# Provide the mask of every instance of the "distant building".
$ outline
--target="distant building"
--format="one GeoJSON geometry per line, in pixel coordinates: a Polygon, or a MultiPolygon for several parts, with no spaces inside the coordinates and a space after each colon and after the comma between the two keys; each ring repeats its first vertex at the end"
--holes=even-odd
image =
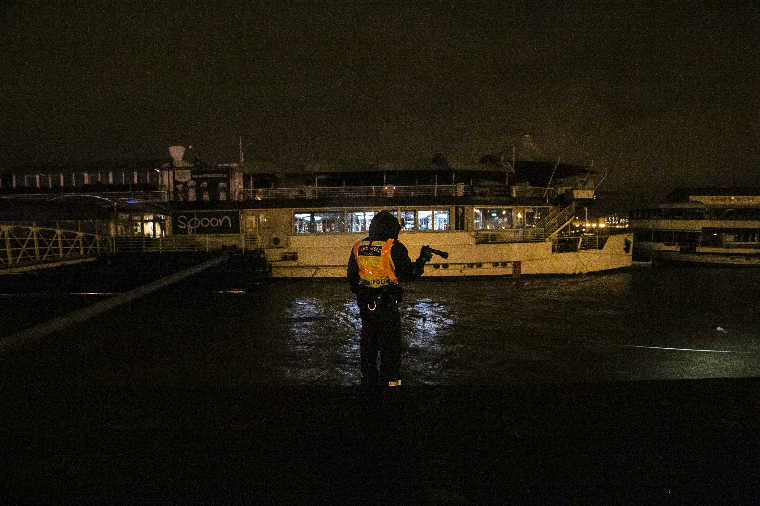
{"type": "Polygon", "coordinates": [[[181,146],[173,146],[169,148],[171,158],[123,161],[108,161],[93,163],[49,165],[29,165],[0,170],[0,195],[67,193],[91,193],[115,198],[135,196],[145,201],[224,201],[234,199],[242,189],[242,176],[239,172],[239,164],[233,163],[209,165],[196,160],[188,161],[183,159],[185,148],[181,146]]]}

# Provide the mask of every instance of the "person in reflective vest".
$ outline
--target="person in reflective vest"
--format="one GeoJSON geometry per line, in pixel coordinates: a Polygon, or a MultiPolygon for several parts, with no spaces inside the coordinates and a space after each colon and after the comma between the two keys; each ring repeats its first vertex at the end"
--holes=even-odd
{"type": "Polygon", "coordinates": [[[423,250],[415,262],[409,258],[407,248],[397,239],[401,226],[398,220],[386,210],[375,215],[370,224],[368,236],[354,245],[348,260],[347,275],[352,290],[356,295],[362,323],[360,346],[362,386],[368,389],[380,386],[400,387],[401,324],[398,303],[402,301],[403,291],[399,282],[413,280],[423,275],[425,263],[430,260],[431,254],[423,250]],[[376,365],[380,355],[380,368],[376,365]]]}

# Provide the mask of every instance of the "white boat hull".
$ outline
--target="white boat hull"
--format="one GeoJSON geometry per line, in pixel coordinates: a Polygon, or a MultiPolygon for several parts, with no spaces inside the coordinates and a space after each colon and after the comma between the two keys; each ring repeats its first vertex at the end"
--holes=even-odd
{"type": "MultiPolygon", "coordinates": [[[[527,242],[484,244],[476,244],[474,236],[466,231],[430,234],[410,233],[400,235],[399,240],[407,246],[411,259],[417,258],[421,247],[426,244],[449,253],[449,257],[445,259],[435,256],[425,269],[425,277],[487,276],[506,276],[518,273],[522,275],[574,275],[628,268],[632,265],[632,233],[611,235],[602,249],[593,249],[570,252],[552,252],[552,242],[527,242]]],[[[364,234],[339,234],[327,236],[289,236],[287,248],[273,248],[265,251],[272,266],[272,276],[280,278],[345,277],[348,259],[354,242],[362,238],[364,234]]]]}

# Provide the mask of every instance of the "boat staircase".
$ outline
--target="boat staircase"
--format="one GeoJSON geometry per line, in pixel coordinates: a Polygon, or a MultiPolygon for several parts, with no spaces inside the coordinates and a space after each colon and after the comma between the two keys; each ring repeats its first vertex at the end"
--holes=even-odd
{"type": "Polygon", "coordinates": [[[534,227],[503,230],[497,231],[475,231],[476,244],[490,243],[531,242],[543,242],[555,239],[560,232],[574,219],[576,208],[575,202],[571,202],[568,206],[553,209],[552,212],[538,222],[534,227]]]}
{"type": "Polygon", "coordinates": [[[537,241],[553,240],[566,226],[572,222],[575,216],[576,208],[576,202],[572,201],[568,206],[555,208],[551,213],[538,222],[531,232],[535,235],[537,241]]]}

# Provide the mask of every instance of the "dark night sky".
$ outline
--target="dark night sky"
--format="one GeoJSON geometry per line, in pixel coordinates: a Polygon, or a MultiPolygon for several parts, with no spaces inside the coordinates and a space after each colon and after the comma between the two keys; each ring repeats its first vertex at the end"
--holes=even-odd
{"type": "Polygon", "coordinates": [[[243,137],[247,158],[273,159],[288,165],[317,160],[429,160],[434,152],[446,152],[451,160],[475,161],[483,154],[509,147],[524,133],[530,133],[548,157],[612,170],[605,187],[665,190],[675,186],[710,184],[760,186],[760,7],[707,7],[701,2],[632,2],[579,4],[518,2],[346,2],[250,3],[199,6],[188,3],[150,5],[121,2],[60,7],[56,1],[1,8],[0,164],[7,166],[23,163],[166,157],[169,144],[192,144],[201,157],[213,161],[236,161],[239,135],[243,137]]]}

